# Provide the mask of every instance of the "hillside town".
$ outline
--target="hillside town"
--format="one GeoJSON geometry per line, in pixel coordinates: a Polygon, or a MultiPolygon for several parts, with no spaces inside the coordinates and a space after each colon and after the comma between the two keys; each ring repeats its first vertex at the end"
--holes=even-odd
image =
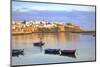
{"type": "Polygon", "coordinates": [[[40,32],[44,33],[53,32],[68,32],[77,31],[81,31],[80,27],[77,25],[70,22],[65,24],[64,22],[53,22],[39,21],[12,21],[12,34],[25,33],[33,33],[40,32]]]}

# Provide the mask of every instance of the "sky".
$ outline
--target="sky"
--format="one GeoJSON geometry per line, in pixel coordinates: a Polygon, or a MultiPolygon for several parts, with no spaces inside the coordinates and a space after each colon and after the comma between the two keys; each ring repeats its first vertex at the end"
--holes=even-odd
{"type": "Polygon", "coordinates": [[[13,1],[12,4],[12,19],[15,20],[34,20],[32,19],[36,20],[40,20],[44,19],[46,21],[62,21],[66,23],[69,22],[75,22],[75,24],[79,25],[84,29],[92,30],[95,29],[95,7],[93,6],[87,6],[71,5],[56,4],[40,3],[24,2],[19,2],[13,1]]]}
{"type": "Polygon", "coordinates": [[[17,10],[21,12],[25,12],[33,10],[42,10],[55,11],[73,11],[75,10],[80,11],[95,11],[95,7],[88,6],[84,6],[70,5],[65,5],[53,4],[39,3],[25,2],[15,2],[11,3],[13,4],[13,11],[17,11],[17,10]]]}

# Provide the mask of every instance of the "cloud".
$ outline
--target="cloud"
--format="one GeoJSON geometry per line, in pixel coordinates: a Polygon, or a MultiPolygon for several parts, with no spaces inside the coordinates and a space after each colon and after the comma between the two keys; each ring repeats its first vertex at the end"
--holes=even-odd
{"type": "Polygon", "coordinates": [[[32,10],[29,9],[24,8],[15,10],[17,12],[28,12],[32,10]]]}

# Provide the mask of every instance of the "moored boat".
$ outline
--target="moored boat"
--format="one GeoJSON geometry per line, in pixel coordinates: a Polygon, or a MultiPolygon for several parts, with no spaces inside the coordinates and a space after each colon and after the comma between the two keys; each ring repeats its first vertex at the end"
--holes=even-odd
{"type": "Polygon", "coordinates": [[[76,50],[61,50],[61,54],[75,54],[76,50]]]}
{"type": "Polygon", "coordinates": [[[76,58],[75,52],[77,51],[75,50],[61,50],[61,54],[59,55],[64,56],[66,56],[74,58],[76,58]]]}
{"type": "Polygon", "coordinates": [[[12,56],[17,56],[18,57],[20,55],[24,55],[24,49],[13,49],[12,52],[12,56]]]}
{"type": "Polygon", "coordinates": [[[59,49],[45,49],[45,54],[59,54],[59,49]]]}
{"type": "Polygon", "coordinates": [[[39,42],[33,43],[34,46],[43,46],[45,43],[41,41],[39,42]]]}

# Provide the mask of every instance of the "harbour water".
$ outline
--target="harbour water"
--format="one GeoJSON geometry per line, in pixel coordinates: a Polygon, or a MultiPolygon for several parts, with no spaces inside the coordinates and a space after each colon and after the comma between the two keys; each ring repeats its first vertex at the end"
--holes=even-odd
{"type": "Polygon", "coordinates": [[[93,36],[89,34],[90,35],[85,34],[73,33],[67,33],[61,32],[63,33],[36,33],[24,35],[18,35],[12,36],[12,49],[24,49],[24,54],[22,55],[16,56],[12,56],[12,65],[20,65],[35,64],[41,64],[54,63],[69,62],[84,61],[91,61],[95,60],[95,37],[93,37],[93,36]],[[76,50],[76,54],[75,52],[76,58],[68,57],[69,56],[64,56],[49,54],[45,54],[44,51],[46,49],[54,49],[69,50],[76,50]],[[40,41],[40,39],[45,43],[44,46],[40,47],[34,46],[33,43],[40,41]]]}

